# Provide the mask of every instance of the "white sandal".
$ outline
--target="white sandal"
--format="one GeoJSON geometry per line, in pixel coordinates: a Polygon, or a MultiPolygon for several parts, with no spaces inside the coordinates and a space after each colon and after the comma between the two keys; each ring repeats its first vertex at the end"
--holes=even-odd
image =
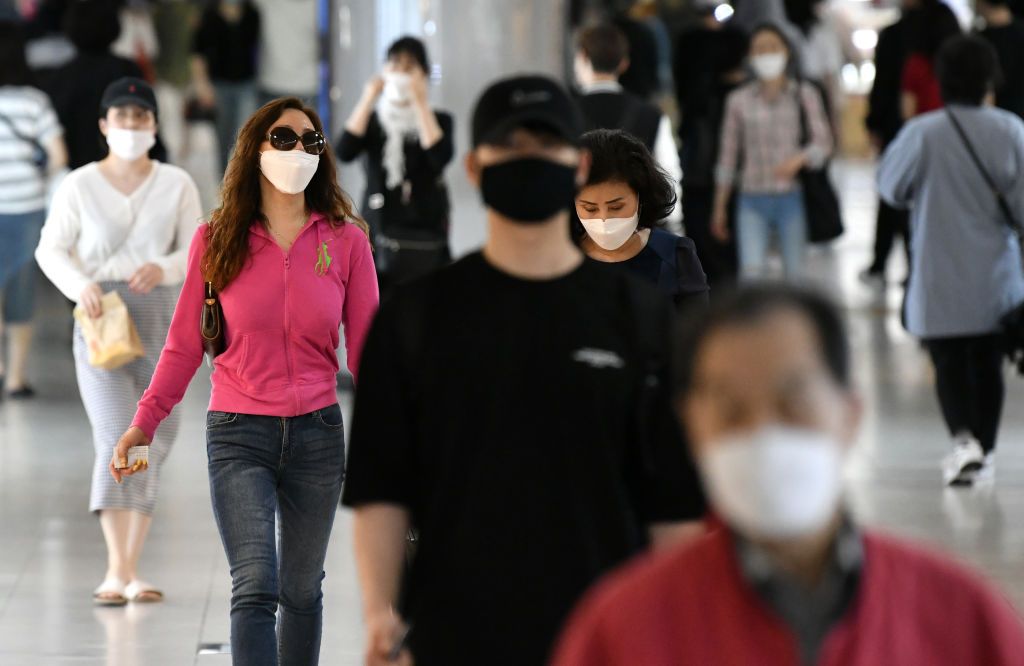
{"type": "Polygon", "coordinates": [[[120,607],[128,604],[128,598],[126,595],[126,584],[121,580],[114,578],[109,578],[104,580],[102,584],[94,590],[93,595],[94,604],[98,606],[109,607],[120,607]]]}
{"type": "Polygon", "coordinates": [[[165,599],[163,592],[157,589],[153,585],[139,580],[136,580],[129,583],[125,588],[125,593],[127,600],[136,603],[156,603],[161,602],[165,599]]]}

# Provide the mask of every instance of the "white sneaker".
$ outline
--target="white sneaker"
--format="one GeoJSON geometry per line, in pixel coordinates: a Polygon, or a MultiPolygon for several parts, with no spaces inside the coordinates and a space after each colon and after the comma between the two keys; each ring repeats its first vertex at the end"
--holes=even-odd
{"type": "Polygon", "coordinates": [[[994,452],[990,452],[984,456],[983,465],[976,473],[974,480],[977,483],[990,483],[995,481],[996,470],[994,456],[994,452]]]}
{"type": "Polygon", "coordinates": [[[971,485],[978,473],[984,465],[985,455],[978,441],[971,437],[957,437],[954,451],[943,459],[943,472],[944,482],[948,485],[971,485]]]}

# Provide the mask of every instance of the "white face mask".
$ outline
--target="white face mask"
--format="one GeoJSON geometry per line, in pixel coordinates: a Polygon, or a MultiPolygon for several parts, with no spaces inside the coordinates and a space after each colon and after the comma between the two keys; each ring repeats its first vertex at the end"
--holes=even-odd
{"type": "Polygon", "coordinates": [[[398,104],[404,104],[409,102],[412,78],[409,74],[401,72],[386,72],[383,74],[384,84],[383,95],[385,100],[391,103],[398,104]]]}
{"type": "Polygon", "coordinates": [[[703,480],[713,507],[729,525],[746,537],[789,538],[810,535],[824,528],[835,515],[841,499],[843,457],[840,443],[825,433],[781,425],[770,425],[753,432],[729,437],[713,444],[699,462],[703,480]]]}
{"type": "Polygon", "coordinates": [[[118,157],[127,161],[134,161],[146,155],[156,142],[154,130],[134,130],[118,128],[108,128],[106,139],[110,152],[118,157]]]}
{"type": "Polygon", "coordinates": [[[788,59],[785,53],[773,53],[755,56],[751,58],[751,67],[758,78],[763,81],[768,81],[776,79],[784,74],[788,63],[788,59]]]}
{"type": "Polygon", "coordinates": [[[304,191],[313,177],[318,167],[320,157],[301,150],[281,151],[272,150],[260,153],[260,167],[263,174],[277,190],[287,194],[296,194],[304,191]]]}
{"type": "Polygon", "coordinates": [[[624,245],[638,228],[639,214],[639,206],[634,215],[628,218],[586,219],[580,220],[586,232],[593,242],[601,248],[607,251],[615,251],[624,245]]]}

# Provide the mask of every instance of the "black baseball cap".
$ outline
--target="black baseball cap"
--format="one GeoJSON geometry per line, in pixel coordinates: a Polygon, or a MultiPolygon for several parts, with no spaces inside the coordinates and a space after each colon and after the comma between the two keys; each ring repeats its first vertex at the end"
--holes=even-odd
{"type": "Polygon", "coordinates": [[[583,132],[583,123],[577,106],[565,89],[555,81],[543,75],[523,75],[500,80],[492,84],[485,90],[476,103],[472,118],[472,143],[473,147],[499,140],[516,127],[540,125],[552,131],[573,145],[577,145],[583,132]]]}
{"type": "Polygon", "coordinates": [[[157,113],[157,104],[153,89],[146,81],[133,77],[123,77],[111,83],[105,90],[101,99],[100,110],[101,118],[112,107],[132,105],[141,107],[152,111],[155,117],[157,113]]]}

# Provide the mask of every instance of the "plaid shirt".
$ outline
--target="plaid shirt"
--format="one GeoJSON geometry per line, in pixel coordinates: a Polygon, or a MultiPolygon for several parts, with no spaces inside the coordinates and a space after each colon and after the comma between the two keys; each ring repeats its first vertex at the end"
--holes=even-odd
{"type": "Polygon", "coordinates": [[[716,173],[716,182],[720,184],[735,184],[737,172],[741,170],[740,187],[744,193],[787,193],[797,188],[797,182],[791,179],[781,180],[775,176],[775,170],[779,165],[802,152],[807,156],[809,168],[820,168],[825,164],[832,151],[833,139],[819,93],[811,84],[803,83],[799,88],[808,123],[809,139],[807,145],[801,145],[800,111],[797,102],[797,82],[790,82],[782,95],[773,100],[767,99],[762,92],[761,84],[755,81],[739,88],[728,96],[721,138],[721,147],[716,173]]]}

